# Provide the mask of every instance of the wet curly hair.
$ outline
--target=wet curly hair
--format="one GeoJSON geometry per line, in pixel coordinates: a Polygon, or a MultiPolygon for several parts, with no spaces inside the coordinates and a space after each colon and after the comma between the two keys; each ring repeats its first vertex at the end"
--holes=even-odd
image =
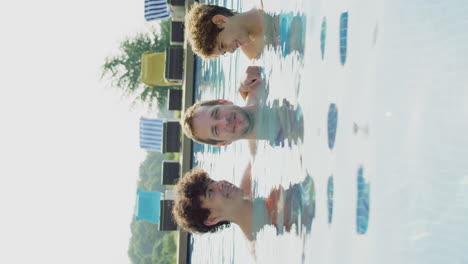
{"type": "Polygon", "coordinates": [[[205,225],[204,222],[208,217],[210,213],[209,210],[201,207],[201,203],[200,196],[204,195],[207,188],[213,181],[204,170],[198,168],[194,168],[179,179],[176,185],[176,189],[177,197],[176,197],[172,212],[174,218],[180,227],[189,232],[196,233],[213,233],[231,225],[229,221],[223,221],[211,226],[205,225]]]}
{"type": "Polygon", "coordinates": [[[198,4],[196,1],[186,16],[185,22],[187,39],[188,39],[195,53],[205,59],[213,58],[213,49],[215,48],[218,35],[223,29],[218,27],[217,25],[212,22],[212,18],[218,14],[230,17],[234,16],[237,13],[224,7],[211,4],[198,4]]]}

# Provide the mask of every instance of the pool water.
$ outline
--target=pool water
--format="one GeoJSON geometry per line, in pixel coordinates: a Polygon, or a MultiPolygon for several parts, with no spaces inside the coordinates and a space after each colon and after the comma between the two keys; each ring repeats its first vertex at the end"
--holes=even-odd
{"type": "MultiPolygon", "coordinates": [[[[255,64],[263,66],[264,87],[267,92],[262,102],[268,122],[261,123],[265,138],[260,140],[252,170],[254,196],[257,202],[271,198],[271,191],[281,189],[285,199],[278,202],[290,216],[286,224],[278,217],[274,224],[262,217],[262,202],[255,203],[259,216],[253,219],[256,225],[255,260],[241,232],[235,225],[216,234],[193,235],[191,261],[195,263],[360,263],[468,263],[468,255],[464,252],[468,245],[468,166],[465,161],[468,154],[468,75],[468,2],[464,0],[435,1],[431,0],[359,0],[303,0],[279,1],[264,1],[264,10],[281,26],[268,32],[272,41],[255,64]]],[[[196,99],[224,98],[242,106],[242,99],[237,93],[238,83],[250,62],[240,52],[208,62],[197,60],[196,99]]],[[[214,147],[195,144],[194,164],[208,171],[213,178],[226,180],[238,184],[249,158],[248,143],[241,141],[225,147],[214,147]]],[[[252,1],[226,1],[214,2],[241,11],[249,10],[252,1]]]]}

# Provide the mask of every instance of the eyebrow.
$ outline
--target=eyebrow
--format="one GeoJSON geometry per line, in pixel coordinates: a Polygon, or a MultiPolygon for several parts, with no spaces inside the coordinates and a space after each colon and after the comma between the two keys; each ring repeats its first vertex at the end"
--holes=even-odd
{"type": "Polygon", "coordinates": [[[215,119],[213,118],[215,118],[215,113],[217,110],[216,106],[215,108],[214,106],[213,109],[211,112],[211,118],[215,119]]]}
{"type": "Polygon", "coordinates": [[[205,191],[205,199],[209,199],[209,186],[211,183],[207,185],[205,191]]]}

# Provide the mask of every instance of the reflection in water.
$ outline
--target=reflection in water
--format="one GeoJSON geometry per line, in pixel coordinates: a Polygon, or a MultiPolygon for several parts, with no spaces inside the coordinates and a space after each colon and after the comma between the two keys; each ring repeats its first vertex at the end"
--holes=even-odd
{"type": "Polygon", "coordinates": [[[255,198],[253,202],[253,212],[252,231],[254,239],[257,233],[266,225],[272,225],[276,227],[277,233],[290,232],[293,227],[297,234],[305,232],[309,233],[311,230],[312,222],[315,216],[315,188],[313,179],[308,174],[303,182],[288,186],[290,187],[286,190],[281,186],[273,188],[267,198],[255,198]]]}
{"type": "Polygon", "coordinates": [[[257,138],[260,139],[268,140],[271,146],[280,146],[284,147],[286,139],[288,139],[288,145],[297,144],[300,139],[302,143],[304,132],[304,124],[302,111],[300,106],[295,107],[284,98],[280,106],[279,100],[275,100],[269,105],[260,106],[258,111],[259,111],[257,123],[257,138]]]}
{"type": "Polygon", "coordinates": [[[378,24],[376,24],[374,29],[373,36],[373,46],[375,46],[377,42],[378,36],[378,31],[379,29],[378,24]]]}
{"type": "Polygon", "coordinates": [[[331,151],[334,147],[336,135],[337,125],[338,114],[336,105],[334,104],[330,104],[328,114],[328,122],[327,126],[328,130],[328,146],[331,151]]]}
{"type": "Polygon", "coordinates": [[[367,124],[363,125],[359,125],[358,123],[354,122],[353,125],[353,133],[355,134],[359,134],[357,133],[362,132],[364,135],[368,135],[369,133],[369,126],[367,124]]]}
{"type": "Polygon", "coordinates": [[[297,14],[295,15],[291,12],[288,13],[272,14],[265,13],[264,22],[264,29],[265,47],[271,47],[279,54],[284,57],[296,50],[301,55],[303,55],[305,46],[306,18],[304,15],[297,14]]]}
{"type": "Polygon", "coordinates": [[[343,66],[346,62],[347,52],[347,43],[348,23],[348,12],[346,12],[341,14],[340,21],[340,55],[341,63],[343,66]]]}
{"type": "Polygon", "coordinates": [[[357,232],[360,234],[365,234],[367,230],[368,226],[369,212],[369,191],[370,187],[368,182],[367,184],[363,175],[363,169],[361,166],[358,170],[357,182],[357,186],[358,190],[356,218],[357,232]]]}
{"type": "Polygon", "coordinates": [[[226,87],[228,80],[229,74],[223,70],[225,70],[220,60],[213,60],[207,61],[196,59],[195,62],[195,66],[197,69],[194,78],[194,82],[198,85],[194,92],[194,96],[198,99],[195,100],[200,100],[204,98],[212,98],[210,95],[219,91],[219,87],[226,87]]]}
{"type": "Polygon", "coordinates": [[[333,211],[333,195],[334,189],[333,176],[330,176],[328,180],[327,189],[327,196],[328,218],[328,222],[330,225],[332,221],[333,211]]]}
{"type": "Polygon", "coordinates": [[[321,37],[320,42],[321,52],[322,60],[324,59],[325,49],[326,40],[327,26],[327,22],[326,17],[324,17],[322,22],[321,33],[321,37]]]}

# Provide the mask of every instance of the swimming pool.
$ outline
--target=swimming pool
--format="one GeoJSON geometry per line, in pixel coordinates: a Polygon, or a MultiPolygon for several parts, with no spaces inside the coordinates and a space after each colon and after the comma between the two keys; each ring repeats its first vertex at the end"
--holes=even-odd
{"type": "MultiPolygon", "coordinates": [[[[279,232],[274,226],[266,225],[256,233],[256,259],[258,263],[467,263],[468,230],[464,227],[468,221],[468,166],[465,161],[468,151],[468,59],[468,16],[468,2],[461,0],[439,1],[423,0],[361,1],[306,1],[293,0],[289,1],[264,1],[265,12],[286,17],[284,25],[291,25],[289,18],[298,17],[300,31],[293,31],[305,47],[294,45],[268,48],[257,63],[264,66],[265,83],[269,93],[264,101],[268,106],[285,99],[296,109],[300,108],[303,121],[303,137],[281,145],[266,141],[260,142],[253,168],[253,192],[256,197],[267,197],[273,187],[280,185],[294,193],[304,194],[304,190],[293,186],[312,182],[314,194],[307,197],[298,196],[301,202],[313,202],[304,206],[315,209],[309,223],[297,221],[298,230],[279,232]]],[[[197,61],[197,99],[225,98],[243,104],[236,90],[238,81],[249,62],[238,52],[231,56],[208,62],[197,61]]],[[[217,234],[193,236],[192,263],[253,263],[242,234],[237,227],[233,226],[217,234]]],[[[220,148],[195,146],[194,162],[209,172],[212,177],[238,183],[249,156],[245,141],[220,148]]],[[[216,3],[239,10],[246,10],[248,1],[221,1],[216,3]]]]}

